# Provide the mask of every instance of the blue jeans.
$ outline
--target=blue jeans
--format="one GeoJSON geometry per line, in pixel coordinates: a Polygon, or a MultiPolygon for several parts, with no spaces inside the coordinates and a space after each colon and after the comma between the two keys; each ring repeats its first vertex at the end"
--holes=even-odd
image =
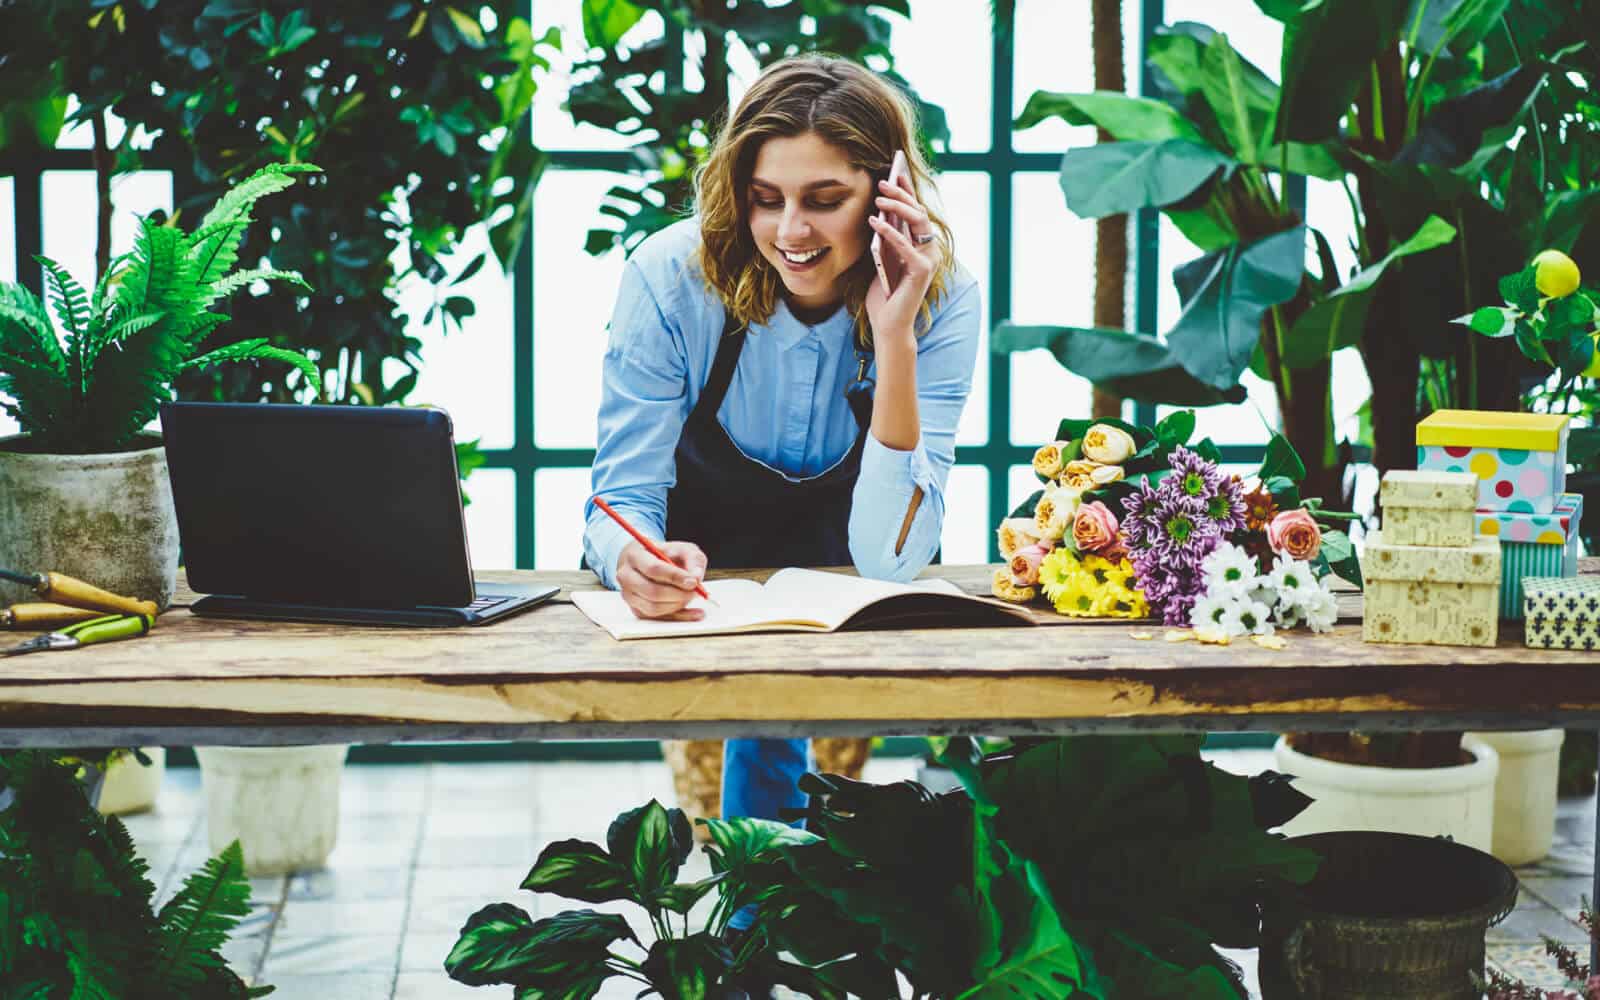
{"type": "MultiPolygon", "coordinates": [[[[804,808],[808,797],[797,788],[799,778],[812,768],[809,739],[770,739],[727,739],[724,748],[722,790],[722,814],[724,818],[747,817],[778,820],[780,808],[804,808]]],[[[748,907],[736,913],[730,922],[732,927],[742,930],[749,927],[754,917],[754,907],[748,907]]]]}

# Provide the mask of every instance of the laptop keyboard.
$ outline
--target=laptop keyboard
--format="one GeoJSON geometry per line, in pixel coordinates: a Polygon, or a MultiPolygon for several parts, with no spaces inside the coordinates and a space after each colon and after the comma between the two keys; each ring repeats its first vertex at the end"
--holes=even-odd
{"type": "Polygon", "coordinates": [[[479,612],[504,604],[512,598],[505,596],[492,596],[490,597],[480,597],[471,602],[467,607],[470,610],[479,612]]]}

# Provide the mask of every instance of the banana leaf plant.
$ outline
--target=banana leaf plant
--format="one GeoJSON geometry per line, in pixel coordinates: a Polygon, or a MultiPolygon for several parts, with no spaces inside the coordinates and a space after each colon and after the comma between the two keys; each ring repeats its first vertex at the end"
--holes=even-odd
{"type": "MultiPolygon", "coordinates": [[[[1493,31],[1516,33],[1532,14],[1503,0],[1328,0],[1319,4],[1257,0],[1262,11],[1283,23],[1283,53],[1278,82],[1240,56],[1223,34],[1187,21],[1159,30],[1145,53],[1157,85],[1154,95],[1035,92],[1014,125],[1022,130],[1054,117],[1103,129],[1118,141],[1068,150],[1059,173],[1068,208],[1085,217],[1159,209],[1203,254],[1173,272],[1183,312],[1166,333],[1002,324],[994,333],[996,352],[1047,347],[1071,370],[1124,395],[1155,403],[1202,405],[1242,400],[1241,375],[1250,369],[1274,385],[1286,435],[1308,464],[1307,494],[1338,500],[1350,451],[1336,445],[1330,391],[1332,354],[1344,348],[1360,349],[1373,383],[1374,461],[1382,468],[1410,465],[1421,354],[1461,359],[1462,382],[1514,383],[1515,355],[1479,358],[1471,340],[1451,331],[1449,320],[1494,292],[1494,263],[1523,239],[1554,246],[1583,237],[1599,199],[1571,192],[1558,202],[1506,195],[1529,183],[1532,143],[1515,144],[1550,66],[1530,56],[1490,76],[1493,31]],[[1291,174],[1337,182],[1348,192],[1356,236],[1354,273],[1342,273],[1327,235],[1307,224],[1285,193],[1291,174]]],[[[1487,394],[1473,393],[1461,405],[1485,405],[1487,394]]]]}

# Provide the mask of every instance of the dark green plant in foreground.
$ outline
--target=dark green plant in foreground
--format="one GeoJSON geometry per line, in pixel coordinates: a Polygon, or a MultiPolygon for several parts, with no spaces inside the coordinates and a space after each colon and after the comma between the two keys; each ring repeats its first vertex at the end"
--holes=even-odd
{"type": "Polygon", "coordinates": [[[91,804],[73,768],[38,750],[0,753],[0,923],[0,1000],[47,1000],[53,998],[139,1000],[229,1000],[266,995],[272,987],[249,987],[218,953],[234,927],[247,914],[250,891],[237,841],[204,865],[157,914],[151,906],[155,888],[121,820],[101,816],[91,804]]]}
{"type": "Polygon", "coordinates": [[[775,982],[812,997],[899,998],[902,977],[918,997],[1023,1000],[1070,997],[1229,998],[1245,996],[1237,971],[1213,946],[1248,948],[1258,944],[1257,883],[1266,878],[1303,883],[1315,873],[1316,856],[1265,830],[1283,824],[1310,802],[1277,774],[1236,777],[1200,760],[1198,736],[1084,737],[1023,742],[1009,751],[983,756],[968,738],[955,739],[940,759],[959,774],[965,789],[937,796],[913,781],[876,786],[831,775],[806,775],[800,787],[812,796],[808,818],[815,835],[760,820],[709,821],[712,877],[696,883],[675,882],[690,849],[689,825],[680,812],[651,803],[616,818],[604,847],[578,840],[553,843],[543,851],[522,887],[590,902],[631,901],[645,909],[657,939],[646,947],[620,915],[571,910],[536,922],[516,905],[497,903],[471,916],[445,964],[453,979],[474,985],[511,984],[524,996],[591,997],[610,976],[626,976],[673,1000],[724,996],[731,984],[751,979],[775,982]],[[755,906],[756,920],[734,954],[721,936],[732,912],[755,906]],[[717,896],[700,931],[691,933],[689,910],[712,891],[717,896]],[[683,915],[682,935],[675,933],[669,915],[683,915]]]}
{"type": "Polygon", "coordinates": [[[275,164],[262,169],[224,195],[191,233],[144,218],[132,252],[116,259],[96,283],[92,296],[53,260],[40,258],[61,332],[52,323],[44,304],[22,284],[0,284],[0,397],[11,396],[15,402],[0,401],[0,410],[10,414],[31,437],[29,448],[39,452],[86,454],[130,449],[167,399],[180,372],[226,361],[261,359],[293,363],[320,395],[317,367],[298,353],[271,346],[265,338],[246,340],[197,356],[201,342],[230,316],[212,307],[257,282],[282,281],[306,288],[299,274],[265,267],[236,270],[239,249],[257,199],[290,186],[298,174],[318,171],[309,164],[275,164]]]}

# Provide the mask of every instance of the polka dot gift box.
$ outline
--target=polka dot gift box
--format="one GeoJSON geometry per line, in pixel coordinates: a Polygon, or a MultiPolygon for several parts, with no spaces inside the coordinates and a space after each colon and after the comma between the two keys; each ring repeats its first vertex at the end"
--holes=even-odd
{"type": "Polygon", "coordinates": [[[1490,411],[1439,410],[1417,424],[1418,469],[1474,473],[1479,479],[1477,509],[1532,514],[1551,514],[1557,498],[1565,489],[1568,417],[1564,415],[1490,411]]]}
{"type": "Polygon", "coordinates": [[[1572,577],[1577,575],[1579,532],[1583,499],[1581,494],[1566,493],[1559,496],[1554,511],[1548,514],[1532,514],[1485,510],[1474,513],[1477,534],[1498,537],[1502,542],[1502,579],[1500,595],[1501,618],[1520,619],[1524,616],[1524,580],[1528,577],[1572,577]]]}

